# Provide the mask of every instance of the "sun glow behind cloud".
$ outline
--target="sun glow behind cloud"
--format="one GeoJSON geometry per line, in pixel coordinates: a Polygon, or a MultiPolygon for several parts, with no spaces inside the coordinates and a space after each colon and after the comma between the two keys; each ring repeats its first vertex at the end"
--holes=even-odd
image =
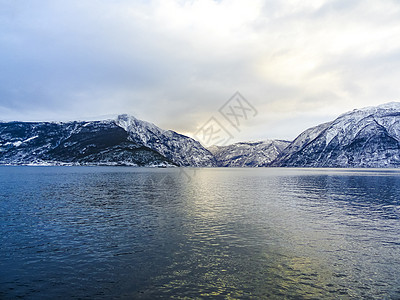
{"type": "Polygon", "coordinates": [[[120,113],[130,113],[161,126],[190,134],[215,113],[218,109],[237,89],[259,110],[259,116],[244,127],[236,139],[292,138],[302,129],[329,119],[352,108],[378,104],[399,99],[397,79],[400,75],[400,3],[390,0],[374,1],[370,0],[360,1],[328,0],[323,1],[229,0],[214,1],[208,0],[100,1],[58,1],[42,0],[29,5],[22,1],[0,1],[0,119],[12,120],[73,119],[120,113]]]}

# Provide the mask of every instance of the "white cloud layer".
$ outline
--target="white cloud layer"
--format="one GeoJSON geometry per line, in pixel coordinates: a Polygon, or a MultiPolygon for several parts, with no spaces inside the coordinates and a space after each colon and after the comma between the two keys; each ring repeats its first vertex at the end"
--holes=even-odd
{"type": "Polygon", "coordinates": [[[257,117],[245,123],[240,132],[235,133],[235,139],[293,138],[302,130],[317,123],[330,120],[340,113],[355,108],[399,100],[400,56],[400,2],[393,0],[327,0],[323,1],[233,0],[166,0],[140,1],[70,0],[8,1],[0,0],[0,120],[19,120],[75,119],[121,113],[129,113],[153,122],[160,126],[191,134],[213,115],[218,116],[217,110],[237,89],[259,110],[257,117]]]}

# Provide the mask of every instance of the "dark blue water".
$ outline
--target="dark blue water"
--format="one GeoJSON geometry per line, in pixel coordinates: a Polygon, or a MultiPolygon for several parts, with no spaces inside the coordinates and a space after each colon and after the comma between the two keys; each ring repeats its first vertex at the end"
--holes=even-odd
{"type": "Polygon", "coordinates": [[[0,167],[0,299],[53,299],[57,298],[94,299],[212,298],[327,299],[347,298],[400,299],[400,172],[391,170],[240,169],[154,169],[119,167],[0,167]]]}

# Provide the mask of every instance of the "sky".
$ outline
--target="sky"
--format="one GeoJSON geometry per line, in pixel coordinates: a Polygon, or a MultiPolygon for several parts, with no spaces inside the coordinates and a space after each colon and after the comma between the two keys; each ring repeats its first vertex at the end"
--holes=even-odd
{"type": "Polygon", "coordinates": [[[275,138],[290,140],[309,127],[334,119],[340,114],[353,109],[400,100],[400,2],[396,0],[250,0],[128,0],[36,0],[0,0],[0,120],[33,121],[103,119],[113,115],[125,113],[153,123],[165,129],[171,129],[193,137],[211,117],[218,121],[232,136],[234,142],[275,138]],[[235,129],[221,113],[220,109],[238,91],[254,109],[235,129]]]}

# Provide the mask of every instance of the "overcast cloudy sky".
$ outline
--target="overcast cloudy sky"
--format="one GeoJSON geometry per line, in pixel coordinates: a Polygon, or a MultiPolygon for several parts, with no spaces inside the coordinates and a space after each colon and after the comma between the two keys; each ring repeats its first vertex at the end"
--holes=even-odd
{"type": "Polygon", "coordinates": [[[234,133],[236,140],[251,140],[269,138],[282,138],[291,139],[308,127],[335,118],[338,114],[356,108],[400,100],[400,2],[396,0],[271,0],[261,1],[223,0],[219,1],[205,0],[70,0],[66,1],[52,0],[0,0],[0,120],[64,120],[98,118],[120,113],[129,113],[165,128],[191,135],[212,116],[218,117],[218,109],[238,90],[258,110],[258,115],[242,124],[241,131],[234,133]]]}

